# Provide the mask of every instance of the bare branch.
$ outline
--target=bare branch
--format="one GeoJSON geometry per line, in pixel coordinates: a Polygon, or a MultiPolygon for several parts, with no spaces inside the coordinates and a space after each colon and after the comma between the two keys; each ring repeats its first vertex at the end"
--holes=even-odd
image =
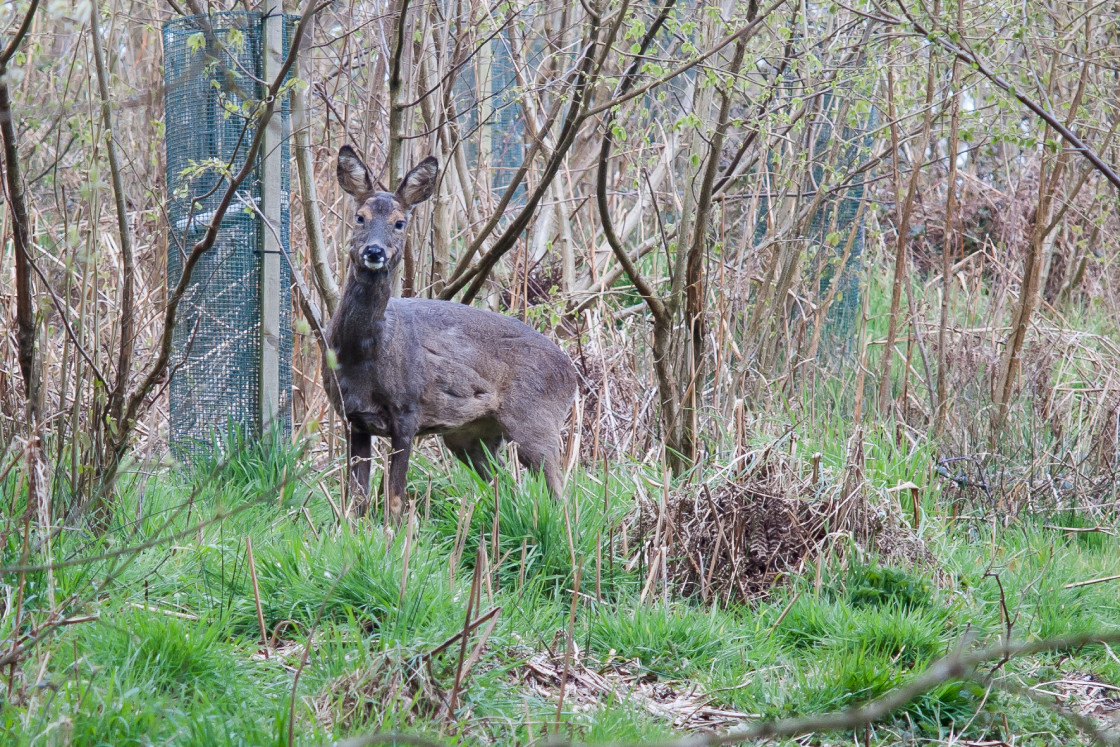
{"type": "Polygon", "coordinates": [[[16,33],[0,54],[0,73],[6,67],[11,58],[15,53],[30,29],[32,21],[39,4],[39,0],[32,0],[27,12],[24,17],[16,33]]]}
{"type": "MultiPolygon", "coordinates": [[[[1041,105],[1028,97],[992,70],[978,55],[951,42],[947,36],[941,33],[936,33],[914,18],[902,0],[898,0],[898,5],[914,29],[931,41],[961,59],[1003,91],[1009,93],[1061,135],[1064,140],[1073,146],[1073,150],[1084,157],[1117,188],[1120,189],[1120,175],[1056,116],[1041,105]]],[[[893,17],[895,23],[902,23],[901,19],[893,17]]]]}
{"type": "Polygon", "coordinates": [[[29,413],[33,418],[38,409],[39,386],[35,352],[35,330],[30,273],[31,259],[30,220],[19,157],[18,139],[14,124],[9,90],[7,65],[28,32],[39,2],[33,0],[17,32],[0,55],[0,136],[3,142],[3,161],[5,176],[5,194],[12,216],[12,229],[15,254],[16,298],[16,316],[18,357],[29,413]]]}

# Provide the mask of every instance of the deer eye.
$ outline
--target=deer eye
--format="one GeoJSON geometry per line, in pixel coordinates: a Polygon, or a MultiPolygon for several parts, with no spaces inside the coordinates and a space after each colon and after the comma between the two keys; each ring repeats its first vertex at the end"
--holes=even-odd
{"type": "Polygon", "coordinates": [[[395,229],[398,230],[403,230],[406,224],[404,220],[400,220],[395,223],[395,229]]]}
{"type": "Polygon", "coordinates": [[[365,219],[360,213],[356,215],[356,222],[359,224],[363,224],[365,223],[365,219]]]}

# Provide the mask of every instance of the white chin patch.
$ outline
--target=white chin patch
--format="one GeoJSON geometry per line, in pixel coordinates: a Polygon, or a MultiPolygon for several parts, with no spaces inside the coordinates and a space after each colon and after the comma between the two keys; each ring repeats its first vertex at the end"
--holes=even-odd
{"type": "Polygon", "coordinates": [[[382,260],[362,260],[365,267],[371,270],[379,270],[385,268],[385,262],[382,260]]]}

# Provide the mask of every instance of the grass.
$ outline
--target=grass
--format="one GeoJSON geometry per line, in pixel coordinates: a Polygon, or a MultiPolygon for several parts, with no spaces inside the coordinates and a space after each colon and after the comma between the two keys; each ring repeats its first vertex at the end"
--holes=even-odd
{"type": "MultiPolygon", "coordinates": [[[[529,744],[553,732],[590,743],[660,740],[676,734],[671,723],[620,695],[589,706],[567,702],[556,724],[556,701],[526,689],[519,674],[527,658],[544,651],[562,655],[570,624],[582,663],[624,662],[635,672],[683,691],[698,687],[719,707],[774,719],[846,708],[891,690],[950,650],[1011,632],[1017,640],[1120,627],[1115,582],[1067,588],[1068,584],[1120,573],[1115,535],[1088,531],[1101,520],[1070,512],[1031,516],[1010,522],[949,520],[948,497],[930,468],[937,456],[929,445],[898,449],[894,428],[869,426],[866,432],[867,475],[874,492],[897,497],[900,514],[910,518],[909,492],[885,492],[909,481],[921,487],[922,534],[936,566],[894,567],[855,549],[828,558],[819,572],[796,574],[751,606],[706,606],[651,588],[641,600],[648,569],[631,564],[636,539],[622,530],[646,466],[614,463],[605,492],[601,474],[573,473],[567,503],[553,502],[537,477],[499,472],[496,484],[485,484],[464,468],[416,457],[410,488],[422,517],[412,531],[387,529],[368,520],[341,527],[322,490],[322,479],[298,446],[277,439],[204,458],[192,469],[133,470],[121,479],[112,529],[98,540],[74,531],[58,535],[51,549],[55,560],[100,556],[88,564],[24,574],[23,619],[44,614],[51,598],[76,598],[67,614],[89,616],[46,637],[14,674],[15,691],[0,704],[0,742],[16,745],[287,744],[290,725],[300,745],[376,731],[401,731],[454,744],[529,744]],[[454,726],[440,710],[480,632],[462,649],[454,638],[462,629],[478,563],[485,582],[473,616],[500,606],[494,628],[459,689],[454,726]],[[265,660],[245,539],[251,537],[264,626],[276,645],[265,660]]],[[[868,735],[872,744],[935,743],[955,738],[1015,738],[1017,744],[1085,743],[1085,738],[1043,705],[964,682],[949,682],[915,699],[868,735]]],[[[1056,680],[1077,672],[1120,683],[1120,660],[1100,646],[1011,661],[1001,670],[1028,683],[1056,680]]],[[[850,425],[823,409],[794,432],[800,454],[821,453],[822,479],[837,479],[844,469],[850,425]]],[[[0,563],[19,564],[22,543],[10,533],[0,563]]],[[[3,485],[5,505],[21,505],[20,485],[9,478],[3,485]]],[[[0,635],[14,633],[14,615],[3,616],[0,635]]],[[[16,587],[5,577],[8,600],[16,587]]]]}

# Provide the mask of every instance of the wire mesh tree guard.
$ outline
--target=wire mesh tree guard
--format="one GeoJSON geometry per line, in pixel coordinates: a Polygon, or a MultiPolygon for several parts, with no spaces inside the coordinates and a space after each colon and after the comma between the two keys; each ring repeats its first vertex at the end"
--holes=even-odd
{"type": "MultiPolygon", "coordinates": [[[[273,119],[276,133],[271,148],[267,137],[253,174],[243,183],[221,224],[216,242],[195,267],[188,290],[182,300],[173,339],[169,440],[172,453],[182,459],[223,446],[234,431],[253,438],[274,427],[285,434],[291,429],[292,348],[289,202],[290,186],[289,150],[290,110],[286,97],[273,119]]],[[[169,231],[168,286],[178,283],[190,248],[204,235],[226,188],[224,175],[242,167],[254,133],[253,108],[261,98],[269,66],[266,56],[286,55],[293,28],[292,19],[253,12],[229,12],[179,18],[163,25],[166,147],[169,231]],[[266,45],[266,35],[272,27],[283,42],[266,45]]]]}

